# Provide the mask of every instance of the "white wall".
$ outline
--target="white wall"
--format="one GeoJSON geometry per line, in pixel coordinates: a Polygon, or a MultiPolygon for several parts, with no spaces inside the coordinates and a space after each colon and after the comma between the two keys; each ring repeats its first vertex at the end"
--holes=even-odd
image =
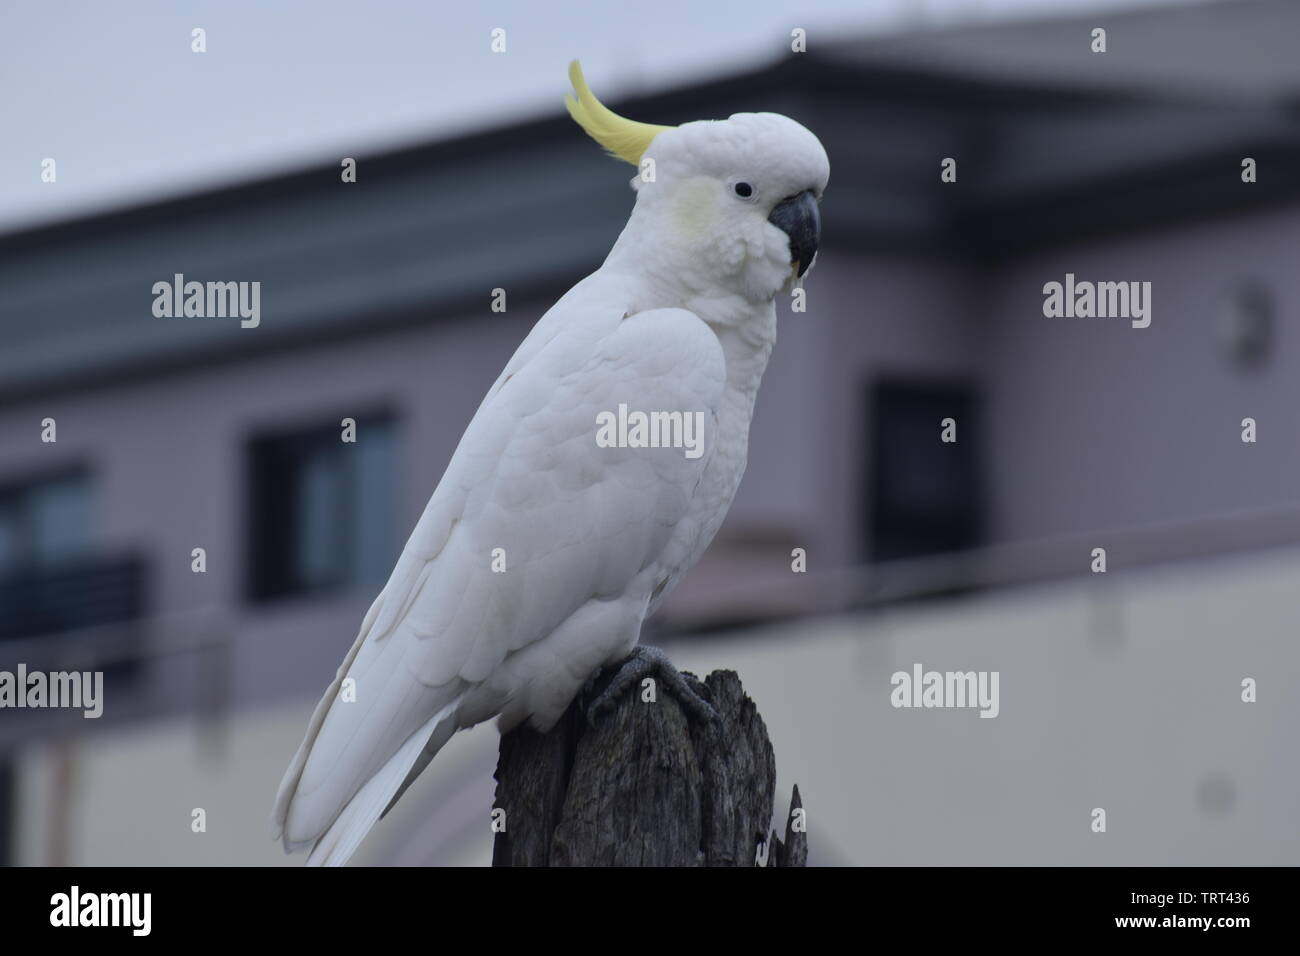
{"type": "Polygon", "coordinates": [[[791,785],[798,782],[809,815],[811,860],[823,864],[1038,864],[1203,865],[1300,863],[1300,833],[1293,822],[1300,789],[1293,728],[1300,722],[1300,650],[1294,584],[1300,574],[1300,551],[1087,579],[846,619],[799,623],[758,640],[716,643],[674,652],[678,665],[698,672],[726,666],[738,671],[766,721],[775,748],[779,778],[778,814],[784,814],[791,785]],[[893,709],[889,676],[919,661],[929,670],[999,670],[1001,715],[981,720],[974,711],[893,709]],[[1259,702],[1242,704],[1240,682],[1247,675],[1258,680],[1259,702]],[[1090,833],[1090,811],[1106,808],[1108,833],[1090,833]]]}

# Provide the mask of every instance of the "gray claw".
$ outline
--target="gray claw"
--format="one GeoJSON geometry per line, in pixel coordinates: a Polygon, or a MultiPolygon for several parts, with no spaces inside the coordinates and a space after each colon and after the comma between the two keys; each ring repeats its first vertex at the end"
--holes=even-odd
{"type": "Polygon", "coordinates": [[[660,648],[638,645],[631,654],[619,665],[619,669],[603,690],[586,708],[587,721],[593,726],[599,717],[613,708],[618,699],[631,688],[638,685],[644,678],[654,675],[659,678],[664,690],[672,694],[692,721],[720,726],[721,720],[716,710],[706,698],[709,694],[707,686],[693,675],[678,671],[660,648]]]}

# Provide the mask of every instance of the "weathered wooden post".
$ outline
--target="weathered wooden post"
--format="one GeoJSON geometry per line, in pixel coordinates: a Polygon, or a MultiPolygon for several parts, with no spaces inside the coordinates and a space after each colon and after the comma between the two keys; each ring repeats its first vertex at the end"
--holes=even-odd
{"type": "MultiPolygon", "coordinates": [[[[495,837],[493,866],[754,866],[759,843],[768,840],[767,866],[805,866],[807,853],[806,834],[787,827],[784,842],[766,831],[772,818],[776,772],[773,750],[763,722],[734,671],[714,671],[705,681],[720,725],[689,721],[675,699],[664,691],[650,704],[635,690],[625,693],[614,708],[589,726],[580,696],[550,733],[543,735],[525,726],[504,735],[500,743],[495,809],[504,810],[504,827],[495,837]]],[[[797,785],[792,796],[790,820],[800,803],[797,785]]]]}

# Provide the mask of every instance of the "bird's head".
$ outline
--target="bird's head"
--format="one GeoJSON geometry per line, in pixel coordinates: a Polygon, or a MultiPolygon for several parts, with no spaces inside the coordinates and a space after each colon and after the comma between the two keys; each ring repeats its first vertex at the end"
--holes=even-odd
{"type": "Polygon", "coordinates": [[[708,275],[750,298],[768,298],[808,271],[817,252],[820,236],[819,203],[829,178],[829,161],[817,137],[796,121],[775,113],[738,113],[725,120],[692,122],[670,128],[627,120],[604,107],[591,92],[576,61],[569,67],[575,95],[565,98],[570,113],[583,129],[612,155],[639,167],[632,183],[638,194],[633,220],[667,247],[675,268],[708,275]]]}

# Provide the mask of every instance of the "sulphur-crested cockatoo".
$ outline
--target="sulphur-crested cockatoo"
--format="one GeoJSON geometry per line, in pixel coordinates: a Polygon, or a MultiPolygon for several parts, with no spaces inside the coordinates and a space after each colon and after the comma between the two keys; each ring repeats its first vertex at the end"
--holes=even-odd
{"type": "Polygon", "coordinates": [[[631,217],[600,269],[577,283],[536,324],[484,398],[350,651],[318,706],[279,790],[273,820],[286,849],[310,848],[308,864],[341,864],[456,730],[496,717],[503,731],[525,720],[544,732],[554,724],[595,671],[624,661],[604,700],[654,670],[697,716],[710,708],[654,650],[636,647],[642,623],[704,551],[724,520],[745,468],[751,411],[777,333],[774,297],[807,271],[819,246],[819,202],[828,181],[829,161],[816,136],[782,114],[752,113],[670,127],[627,121],[599,103],[574,62],[567,107],[574,120],[610,154],[638,166],[631,217]],[[690,444],[692,422],[703,426],[690,444]]]}

